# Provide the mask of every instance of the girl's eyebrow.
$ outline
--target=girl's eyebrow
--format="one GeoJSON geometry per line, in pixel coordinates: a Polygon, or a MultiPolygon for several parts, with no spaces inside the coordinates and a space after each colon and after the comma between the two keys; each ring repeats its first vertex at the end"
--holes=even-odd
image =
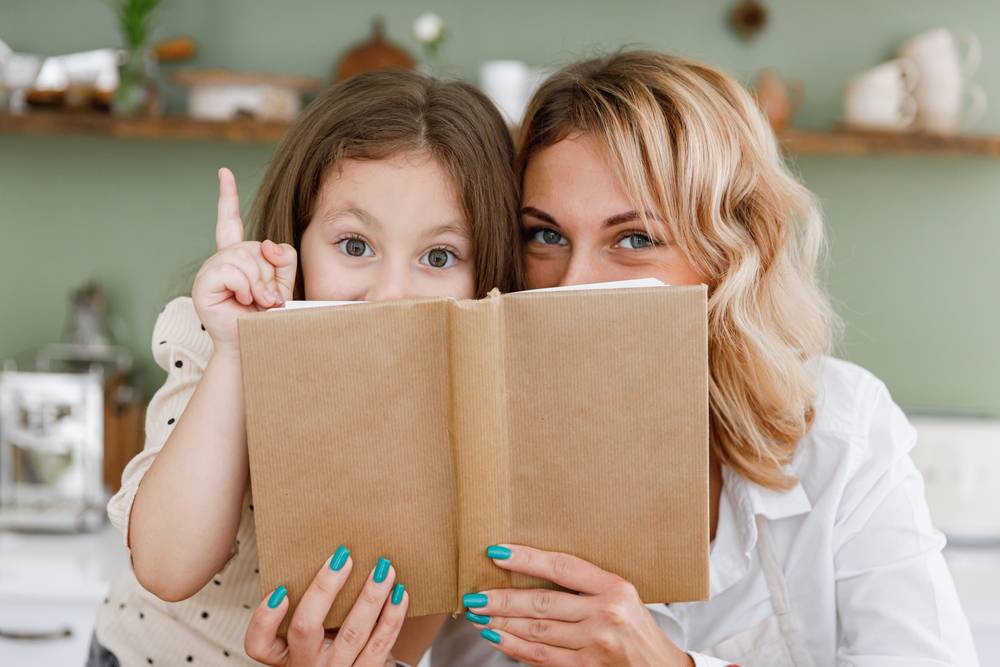
{"type": "Polygon", "coordinates": [[[453,233],[465,239],[469,239],[469,232],[466,225],[458,222],[450,222],[434,227],[424,234],[424,238],[430,238],[453,233]]]}
{"type": "Polygon", "coordinates": [[[376,217],[366,210],[360,207],[354,206],[336,209],[329,212],[324,218],[324,223],[330,224],[335,222],[340,218],[346,216],[351,216],[357,219],[365,225],[377,228],[381,228],[381,223],[376,217]]]}

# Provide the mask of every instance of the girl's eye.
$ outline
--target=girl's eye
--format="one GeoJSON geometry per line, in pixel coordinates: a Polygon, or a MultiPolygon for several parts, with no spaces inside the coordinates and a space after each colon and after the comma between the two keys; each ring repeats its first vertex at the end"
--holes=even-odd
{"type": "Polygon", "coordinates": [[[620,239],[618,243],[619,247],[632,250],[640,250],[648,248],[655,245],[654,241],[647,235],[643,233],[630,233],[620,239]]]}
{"type": "Polygon", "coordinates": [[[421,263],[434,268],[441,269],[453,267],[457,260],[457,256],[452,252],[444,248],[433,248],[423,255],[420,259],[421,263]]]}
{"type": "Polygon", "coordinates": [[[350,237],[342,240],[338,244],[342,252],[353,257],[367,257],[375,255],[368,243],[362,239],[355,237],[350,237]]]}
{"type": "Polygon", "coordinates": [[[568,241],[558,232],[549,228],[542,228],[534,231],[530,238],[534,241],[543,245],[567,245],[568,241]]]}

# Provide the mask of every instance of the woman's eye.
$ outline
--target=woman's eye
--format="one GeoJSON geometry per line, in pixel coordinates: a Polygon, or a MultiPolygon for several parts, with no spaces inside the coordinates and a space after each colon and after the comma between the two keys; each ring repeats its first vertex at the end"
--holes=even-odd
{"type": "Polygon", "coordinates": [[[341,240],[339,244],[341,251],[350,256],[355,257],[364,257],[373,256],[374,254],[369,244],[360,238],[351,237],[341,240]]]}
{"type": "Polygon", "coordinates": [[[654,245],[655,245],[653,241],[648,235],[641,233],[632,233],[625,236],[618,242],[618,246],[627,249],[636,250],[645,249],[654,245]]]}
{"type": "Polygon", "coordinates": [[[449,268],[455,264],[457,260],[456,254],[444,248],[433,248],[423,255],[420,259],[421,263],[431,267],[440,269],[449,268]]]}
{"type": "Polygon", "coordinates": [[[543,245],[567,245],[567,240],[557,231],[547,228],[543,228],[535,231],[531,238],[534,241],[543,245]]]}

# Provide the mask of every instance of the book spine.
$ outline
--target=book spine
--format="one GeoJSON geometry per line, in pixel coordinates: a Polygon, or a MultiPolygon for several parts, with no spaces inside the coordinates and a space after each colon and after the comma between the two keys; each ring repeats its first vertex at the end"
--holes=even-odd
{"type": "Polygon", "coordinates": [[[467,593],[511,585],[509,573],[495,566],[486,556],[486,546],[506,541],[511,533],[509,430],[507,412],[508,400],[504,351],[505,347],[503,300],[496,296],[484,300],[451,302],[449,312],[450,410],[449,423],[456,499],[457,589],[455,599],[455,613],[462,612],[462,596],[467,593]]]}

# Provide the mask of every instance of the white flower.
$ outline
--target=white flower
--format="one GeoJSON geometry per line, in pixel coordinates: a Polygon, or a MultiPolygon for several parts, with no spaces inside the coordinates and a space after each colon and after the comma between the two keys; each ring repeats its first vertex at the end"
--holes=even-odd
{"type": "Polygon", "coordinates": [[[424,45],[432,44],[438,41],[442,36],[444,25],[443,21],[438,15],[429,12],[421,15],[414,20],[413,27],[413,33],[417,41],[424,45]]]}

